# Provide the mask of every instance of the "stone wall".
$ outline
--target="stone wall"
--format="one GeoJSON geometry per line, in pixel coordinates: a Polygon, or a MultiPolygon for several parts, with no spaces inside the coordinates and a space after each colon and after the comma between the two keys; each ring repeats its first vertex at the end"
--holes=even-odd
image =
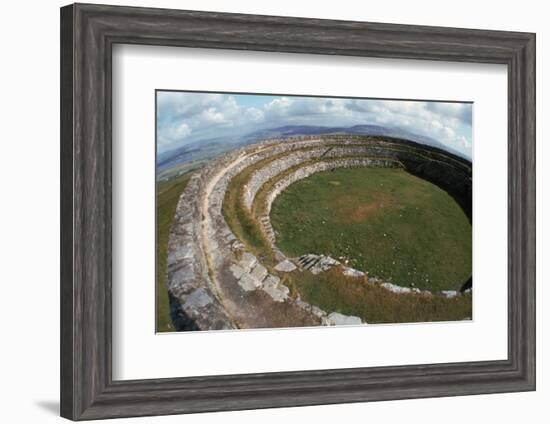
{"type": "Polygon", "coordinates": [[[323,145],[323,147],[304,150],[297,150],[291,155],[286,155],[270,162],[265,166],[255,171],[244,187],[244,204],[249,210],[258,191],[266,182],[296,165],[315,159],[353,156],[376,155],[376,152],[368,146],[361,145],[339,146],[335,146],[331,145],[331,140],[326,140],[318,143],[323,145]]]}
{"type": "Polygon", "coordinates": [[[199,173],[192,177],[179,200],[169,240],[167,263],[167,272],[168,290],[170,297],[171,318],[177,330],[210,330],[235,328],[224,307],[212,293],[205,256],[199,236],[201,221],[195,218],[201,214],[200,204],[197,200],[201,195],[204,181],[199,173]]]}
{"type": "Polygon", "coordinates": [[[219,287],[211,274],[216,271],[221,271],[235,261],[235,246],[239,246],[239,242],[225,221],[222,211],[223,199],[230,180],[243,169],[265,158],[293,148],[297,143],[301,146],[308,146],[317,141],[311,140],[304,142],[298,141],[287,146],[269,141],[225,154],[194,174],[179,199],[169,239],[167,263],[167,282],[170,301],[171,317],[177,330],[210,330],[235,328],[235,323],[229,315],[226,307],[222,305],[219,287]]]}
{"type": "Polygon", "coordinates": [[[223,216],[223,202],[227,188],[232,179],[245,169],[267,158],[278,156],[252,173],[245,186],[243,202],[250,209],[258,192],[265,183],[294,167],[294,171],[277,182],[268,193],[266,207],[267,215],[261,219],[268,238],[274,243],[274,235],[268,218],[271,205],[276,196],[294,182],[319,172],[340,167],[365,166],[403,167],[412,173],[433,182],[448,191],[471,218],[471,163],[437,149],[402,140],[353,136],[316,136],[265,141],[222,155],[194,174],[179,200],[169,239],[167,265],[167,282],[170,299],[172,319],[177,330],[206,330],[273,326],[273,316],[295,316],[304,322],[326,323],[327,313],[288,296],[288,289],[282,284],[278,275],[270,273],[261,263],[261,259],[246,251],[244,246],[231,231],[223,216]]]}
{"type": "Polygon", "coordinates": [[[378,167],[391,168],[402,167],[401,163],[397,161],[386,159],[352,158],[344,158],[327,161],[319,161],[306,166],[300,167],[290,174],[284,177],[275,183],[266,196],[264,208],[265,214],[262,218],[261,223],[262,229],[271,245],[272,249],[275,249],[280,255],[280,251],[275,246],[276,237],[270,221],[269,216],[273,202],[281,193],[294,183],[319,172],[328,171],[339,168],[366,167],[378,167]]]}

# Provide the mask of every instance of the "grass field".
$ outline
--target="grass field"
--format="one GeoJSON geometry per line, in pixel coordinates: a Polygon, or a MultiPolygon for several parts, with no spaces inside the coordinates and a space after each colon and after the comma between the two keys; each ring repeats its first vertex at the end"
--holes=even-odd
{"type": "Polygon", "coordinates": [[[456,202],[444,191],[432,184],[409,174],[401,169],[375,168],[350,168],[319,173],[292,185],[279,196],[274,203],[271,214],[272,225],[278,234],[277,245],[286,254],[291,257],[309,253],[325,254],[337,258],[346,258],[352,267],[368,272],[369,277],[374,277],[400,285],[435,291],[447,289],[458,289],[471,276],[472,246],[471,224],[456,202]]]}
{"type": "Polygon", "coordinates": [[[401,323],[447,321],[454,321],[472,318],[472,295],[468,294],[451,298],[447,298],[440,296],[429,296],[421,294],[396,294],[375,284],[369,284],[365,279],[344,276],[336,267],[326,272],[315,275],[309,272],[302,272],[296,271],[286,276],[285,283],[291,288],[291,292],[299,293],[302,299],[310,303],[318,306],[325,311],[341,313],[360,317],[363,321],[371,324],[378,323],[401,323]]]}
{"type": "Polygon", "coordinates": [[[177,204],[180,196],[190,178],[190,174],[186,174],[170,181],[164,181],[157,183],[156,190],[157,235],[156,254],[156,323],[158,332],[166,332],[175,330],[170,319],[168,295],[166,283],[166,273],[167,247],[170,229],[174,216],[177,204]]]}

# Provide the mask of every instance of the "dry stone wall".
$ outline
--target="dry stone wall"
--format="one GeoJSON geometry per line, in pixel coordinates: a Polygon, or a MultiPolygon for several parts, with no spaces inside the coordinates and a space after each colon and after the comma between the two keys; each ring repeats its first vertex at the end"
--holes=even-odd
{"type": "Polygon", "coordinates": [[[339,168],[364,167],[402,167],[401,163],[397,161],[386,159],[354,158],[343,158],[329,161],[321,161],[299,168],[276,182],[267,194],[263,209],[266,213],[260,218],[261,227],[272,248],[277,254],[281,260],[284,260],[282,253],[275,247],[276,236],[269,217],[272,205],[277,196],[294,183],[319,172],[328,171],[339,168]]]}
{"type": "MultiPolygon", "coordinates": [[[[269,213],[273,200],[292,183],[316,173],[335,168],[359,166],[401,167],[446,189],[471,217],[471,164],[467,161],[437,149],[402,140],[349,136],[315,136],[262,142],[222,155],[194,174],[179,200],[169,239],[167,263],[167,279],[172,319],[177,330],[205,330],[283,326],[290,325],[285,319],[308,325],[350,323],[357,323],[357,317],[330,319],[331,311],[326,312],[297,298],[290,298],[288,288],[282,284],[279,271],[270,272],[262,263],[262,259],[249,252],[231,230],[223,215],[223,203],[227,189],[232,179],[244,170],[264,160],[265,164],[252,173],[243,190],[243,204],[250,209],[259,190],[269,181],[276,179],[266,198],[266,216],[261,217],[261,223],[269,240],[273,243],[275,238],[269,219],[269,213]],[[277,181],[276,178],[292,168],[297,168],[277,181]]],[[[283,264],[287,258],[277,251],[283,264]]]]}
{"type": "Polygon", "coordinates": [[[195,218],[201,214],[200,203],[196,200],[201,197],[203,182],[200,174],[196,174],[189,182],[179,200],[169,240],[167,263],[168,289],[170,301],[171,317],[177,330],[211,330],[236,328],[224,307],[212,292],[207,265],[200,237],[200,231],[201,221],[195,218]]]}
{"type": "Polygon", "coordinates": [[[362,145],[336,146],[330,145],[330,140],[322,144],[329,144],[319,148],[295,151],[292,155],[286,155],[281,158],[273,160],[263,167],[254,172],[249,181],[245,184],[243,201],[246,207],[250,209],[257,193],[262,186],[271,179],[291,168],[302,163],[315,159],[344,157],[353,156],[376,155],[376,151],[368,146],[362,145]]]}

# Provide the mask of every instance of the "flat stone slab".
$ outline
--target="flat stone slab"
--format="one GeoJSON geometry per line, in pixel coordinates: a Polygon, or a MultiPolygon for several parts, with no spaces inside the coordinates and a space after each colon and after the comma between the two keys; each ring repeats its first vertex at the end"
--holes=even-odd
{"type": "Polygon", "coordinates": [[[297,267],[290,260],[286,259],[276,265],[274,269],[277,271],[282,272],[290,272],[295,271],[297,267]]]}
{"type": "Polygon", "coordinates": [[[343,274],[346,276],[353,277],[357,277],[357,278],[366,276],[365,275],[365,273],[361,271],[349,267],[345,267],[343,271],[343,274]]]}
{"type": "Polygon", "coordinates": [[[278,286],[280,287],[274,288],[265,288],[264,290],[274,301],[279,302],[283,302],[288,298],[288,294],[289,290],[286,286],[282,285],[278,286]]]}
{"type": "Polygon", "coordinates": [[[381,283],[380,286],[394,293],[400,294],[411,293],[413,290],[411,288],[395,285],[391,283],[381,283]]]}
{"type": "Polygon", "coordinates": [[[245,270],[240,266],[236,264],[232,264],[230,267],[230,270],[235,277],[235,278],[240,279],[243,274],[244,274],[245,270]]]}
{"type": "Polygon", "coordinates": [[[238,282],[242,289],[246,291],[252,291],[256,290],[257,286],[257,280],[250,275],[249,273],[244,273],[241,277],[238,282]]]}
{"type": "Polygon", "coordinates": [[[266,268],[262,265],[258,263],[253,269],[250,273],[252,277],[258,281],[257,287],[258,286],[260,286],[262,282],[267,275],[268,273],[266,268]]]}
{"type": "Polygon", "coordinates": [[[362,323],[361,318],[354,316],[348,316],[335,312],[333,312],[328,315],[327,321],[329,325],[361,325],[362,323]]]}
{"type": "Polygon", "coordinates": [[[239,266],[240,266],[246,271],[250,271],[254,266],[257,262],[257,261],[256,257],[252,254],[248,252],[245,252],[242,256],[241,260],[239,262],[239,266]]]}
{"type": "Polygon", "coordinates": [[[208,305],[213,302],[213,300],[204,288],[200,288],[196,290],[186,298],[184,306],[185,309],[199,309],[204,307],[208,305]]]}
{"type": "Polygon", "coordinates": [[[280,282],[280,278],[276,276],[272,275],[268,275],[263,281],[262,285],[264,289],[269,288],[273,288],[278,286],[280,282]]]}
{"type": "Polygon", "coordinates": [[[268,275],[265,279],[262,284],[262,290],[268,294],[274,301],[279,302],[283,302],[288,298],[289,290],[285,285],[280,284],[280,278],[272,275],[268,275]]]}

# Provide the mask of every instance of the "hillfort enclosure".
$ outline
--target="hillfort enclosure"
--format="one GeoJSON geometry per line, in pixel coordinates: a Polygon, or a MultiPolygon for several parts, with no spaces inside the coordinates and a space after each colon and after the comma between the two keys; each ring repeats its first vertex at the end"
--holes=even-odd
{"type": "Polygon", "coordinates": [[[165,286],[157,287],[157,296],[168,296],[170,331],[235,329],[459,320],[472,319],[471,241],[472,197],[472,166],[470,160],[440,148],[395,137],[379,135],[338,134],[315,134],[268,139],[235,148],[192,167],[183,169],[162,183],[157,207],[162,209],[169,194],[173,207],[156,212],[166,223],[165,245],[158,245],[158,272],[165,286]]]}
{"type": "Polygon", "coordinates": [[[157,415],[531,391],[536,389],[535,34],[349,21],[78,4],[61,8],[61,416],[75,420],[157,415]]]}

